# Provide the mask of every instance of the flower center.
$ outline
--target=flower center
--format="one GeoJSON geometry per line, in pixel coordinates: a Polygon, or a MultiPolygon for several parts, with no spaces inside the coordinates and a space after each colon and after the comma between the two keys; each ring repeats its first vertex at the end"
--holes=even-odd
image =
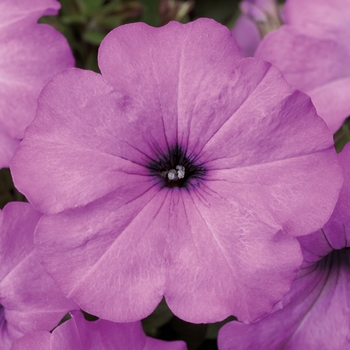
{"type": "Polygon", "coordinates": [[[146,167],[150,170],[150,175],[154,177],[158,180],[162,187],[175,188],[173,187],[187,188],[198,185],[204,178],[206,171],[203,163],[198,163],[196,156],[191,154],[189,156],[186,151],[180,146],[177,144],[168,149],[166,153],[157,150],[155,159],[153,157],[146,167]]]}

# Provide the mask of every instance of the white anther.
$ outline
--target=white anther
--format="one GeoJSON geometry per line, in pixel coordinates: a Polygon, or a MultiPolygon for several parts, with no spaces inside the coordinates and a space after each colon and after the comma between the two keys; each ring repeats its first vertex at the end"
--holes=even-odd
{"type": "Polygon", "coordinates": [[[181,179],[185,177],[185,167],[181,165],[177,165],[176,167],[177,171],[177,175],[179,179],[181,179]]]}
{"type": "Polygon", "coordinates": [[[167,175],[169,180],[176,180],[178,179],[177,172],[175,169],[171,169],[171,171],[170,169],[167,175]]]}

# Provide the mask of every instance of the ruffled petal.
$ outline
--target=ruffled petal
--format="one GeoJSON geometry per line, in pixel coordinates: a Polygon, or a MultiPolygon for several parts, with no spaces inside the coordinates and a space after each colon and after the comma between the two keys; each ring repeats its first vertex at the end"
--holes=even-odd
{"type": "Polygon", "coordinates": [[[37,24],[38,19],[44,15],[52,15],[58,12],[60,5],[56,0],[30,0],[26,1],[14,0],[3,0],[0,4],[0,94],[2,102],[0,106],[0,126],[9,137],[1,146],[6,152],[0,152],[0,166],[8,166],[10,158],[8,152],[12,151],[14,142],[19,142],[23,137],[25,129],[34,118],[37,104],[37,99],[41,90],[53,75],[67,68],[74,66],[74,59],[66,39],[56,30],[50,26],[43,24],[37,24]]]}
{"type": "Polygon", "coordinates": [[[143,332],[141,322],[120,324],[102,320],[91,322],[86,321],[80,312],[71,312],[72,318],[56,328],[51,334],[48,332],[35,332],[27,334],[19,340],[15,341],[12,350],[19,350],[35,349],[44,350],[58,350],[62,349],[73,350],[108,350],[112,349],[125,350],[186,350],[186,346],[183,341],[169,342],[163,341],[147,337],[143,332]]]}
{"type": "Polygon", "coordinates": [[[12,340],[27,332],[35,330],[49,330],[56,326],[63,316],[69,311],[78,308],[74,302],[66,299],[57,287],[53,280],[44,272],[34,249],[33,234],[41,214],[32,208],[28,203],[15,202],[7,204],[0,214],[0,229],[1,233],[0,248],[0,296],[1,304],[4,309],[4,316],[6,321],[3,325],[2,334],[8,334],[12,340]]]}
{"type": "Polygon", "coordinates": [[[344,249],[339,251],[335,250],[313,266],[300,270],[299,275],[283,302],[283,308],[256,322],[249,325],[233,322],[226,324],[219,332],[218,344],[220,350],[239,349],[269,349],[273,350],[282,349],[293,349],[308,348],[313,349],[322,348],[347,349],[350,342],[349,330],[350,324],[349,318],[350,308],[348,293],[350,286],[350,253],[344,249]]]}
{"type": "Polygon", "coordinates": [[[328,128],[334,133],[339,129],[344,121],[344,116],[350,115],[350,75],[349,77],[338,79],[323,85],[308,92],[315,106],[317,106],[317,112],[327,124],[328,128]]]}

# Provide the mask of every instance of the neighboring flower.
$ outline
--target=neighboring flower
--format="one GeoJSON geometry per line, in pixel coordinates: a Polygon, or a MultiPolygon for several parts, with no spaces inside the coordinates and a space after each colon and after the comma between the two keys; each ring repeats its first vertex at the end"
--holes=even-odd
{"type": "Polygon", "coordinates": [[[65,314],[69,311],[77,308],[75,303],[66,299],[59,290],[53,280],[43,271],[34,248],[33,236],[35,227],[42,214],[33,209],[29,203],[14,202],[7,204],[0,214],[0,340],[1,350],[10,349],[12,341],[31,331],[38,330],[50,330],[55,327],[65,314]]]}
{"type": "Polygon", "coordinates": [[[299,237],[304,257],[304,264],[290,290],[282,302],[283,308],[257,322],[247,325],[236,322],[229,323],[220,330],[218,341],[220,350],[243,349],[269,349],[273,350],[286,349],[330,349],[345,350],[350,348],[350,300],[349,296],[350,284],[350,169],[350,145],[347,145],[339,157],[345,173],[345,182],[338,202],[332,217],[322,230],[316,232],[309,236],[299,237]]]}
{"type": "Polygon", "coordinates": [[[246,57],[254,56],[255,51],[263,37],[270,32],[279,28],[282,23],[280,11],[276,0],[246,0],[239,3],[242,14],[237,20],[232,30],[232,33],[239,47],[242,54],[246,57]]]}
{"type": "Polygon", "coordinates": [[[261,40],[261,35],[255,23],[250,19],[243,15],[241,15],[237,20],[234,27],[232,29],[232,34],[239,47],[240,51],[245,57],[249,57],[254,56],[255,51],[261,40]]]}
{"type": "Polygon", "coordinates": [[[215,322],[233,314],[242,320],[252,320],[270,311],[289,289],[302,260],[299,245],[292,236],[310,233],[322,227],[333,211],[342,183],[342,177],[334,149],[332,135],[317,114],[309,98],[301,92],[292,92],[278,70],[260,59],[241,57],[228,29],[212,20],[202,19],[184,25],[174,21],[158,29],[140,23],[125,25],[113,30],[100,45],[99,60],[102,75],[77,69],[68,70],[56,76],[44,89],[39,99],[37,115],[13,159],[11,169],[17,188],[26,195],[36,208],[45,213],[38,226],[35,240],[45,268],[54,278],[68,297],[74,299],[86,311],[102,318],[120,322],[136,321],[149,315],[164,296],[170,308],[178,317],[191,322],[215,322]]]}
{"type": "Polygon", "coordinates": [[[100,319],[92,322],[86,321],[83,316],[78,310],[71,313],[72,318],[62,324],[51,333],[43,331],[30,333],[15,342],[11,350],[26,350],[30,349],[43,350],[57,350],[61,349],[70,350],[109,350],[113,349],[122,350],[186,350],[187,348],[184,342],[180,341],[169,342],[163,341],[146,336],[142,329],[141,322],[128,323],[120,324],[100,319]]]}
{"type": "Polygon", "coordinates": [[[0,117],[0,168],[7,167],[15,149],[23,137],[25,128],[29,125],[35,115],[37,98],[41,90],[53,75],[67,68],[74,66],[74,59],[65,38],[55,29],[45,24],[37,24],[38,19],[44,15],[52,15],[57,13],[61,5],[55,0],[1,0],[0,5],[0,117]]]}
{"type": "Polygon", "coordinates": [[[305,92],[311,97],[319,115],[325,120],[331,131],[335,132],[350,114],[350,39],[350,0],[336,0],[332,1],[326,0],[287,0],[284,11],[286,25],[266,36],[259,45],[255,55],[274,64],[282,71],[284,76],[292,87],[305,92]]]}

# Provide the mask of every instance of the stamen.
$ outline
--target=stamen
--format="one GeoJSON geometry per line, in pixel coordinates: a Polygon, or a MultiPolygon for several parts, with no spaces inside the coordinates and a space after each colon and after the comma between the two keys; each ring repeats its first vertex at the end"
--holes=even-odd
{"type": "Polygon", "coordinates": [[[177,165],[176,167],[177,171],[177,175],[179,179],[181,179],[185,177],[185,167],[181,165],[177,165]]]}
{"type": "Polygon", "coordinates": [[[184,150],[177,144],[169,148],[167,153],[163,153],[160,151],[156,152],[156,158],[151,160],[146,166],[150,171],[151,176],[157,177],[161,179],[160,183],[162,187],[175,188],[175,187],[186,188],[199,185],[200,180],[204,178],[206,171],[204,164],[198,163],[193,155],[188,156],[184,150]]]}
{"type": "Polygon", "coordinates": [[[168,172],[168,174],[167,175],[169,180],[174,180],[174,181],[178,179],[177,173],[176,170],[172,169],[168,172]]]}
{"type": "MultiPolygon", "coordinates": [[[[185,176],[185,167],[181,165],[177,165],[176,168],[176,170],[174,169],[169,170],[167,174],[168,179],[171,181],[175,181],[179,179],[183,179],[185,176]]],[[[163,174],[164,172],[161,173],[163,177],[163,174]]]]}

